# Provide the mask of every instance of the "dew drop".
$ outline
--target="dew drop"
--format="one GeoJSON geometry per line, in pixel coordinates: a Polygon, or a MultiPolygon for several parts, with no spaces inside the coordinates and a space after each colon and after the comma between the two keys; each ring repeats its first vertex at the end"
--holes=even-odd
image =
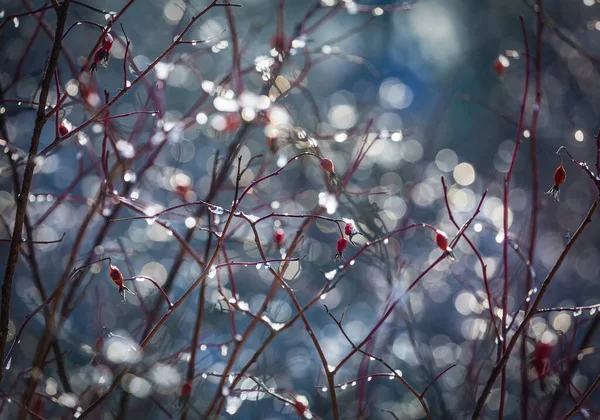
{"type": "Polygon", "coordinates": [[[217,215],[220,215],[224,213],[224,211],[222,207],[216,206],[209,206],[209,210],[213,213],[217,215]]]}

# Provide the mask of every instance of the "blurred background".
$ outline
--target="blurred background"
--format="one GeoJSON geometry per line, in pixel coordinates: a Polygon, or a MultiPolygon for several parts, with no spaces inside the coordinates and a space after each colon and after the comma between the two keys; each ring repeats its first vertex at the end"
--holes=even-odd
{"type": "MultiPolygon", "coordinates": [[[[338,200],[328,194],[322,171],[314,159],[300,159],[263,184],[240,206],[243,213],[261,216],[273,211],[307,215],[322,205],[329,217],[353,219],[365,236],[356,238],[357,246],[417,221],[429,223],[453,236],[457,230],[448,218],[440,177],[447,181],[450,204],[459,225],[471,216],[485,190],[489,190],[480,214],[466,233],[481,251],[495,302],[502,296],[502,186],[513,152],[525,79],[524,43],[518,15],[524,15],[532,55],[536,48],[534,7],[525,1],[420,1],[389,13],[383,7],[391,1],[339,2],[328,0],[305,22],[305,16],[317,2],[288,0],[278,17],[279,0],[238,0],[242,8],[233,8],[247,102],[247,138],[239,152],[245,162],[262,152],[243,177],[246,186],[263,164],[268,174],[295,155],[316,145],[341,177],[350,168],[370,118],[369,136],[379,135],[338,200]],[[270,96],[269,123],[253,123],[262,94],[270,96]],[[293,49],[283,57],[275,50],[278,21],[293,49]],[[262,91],[276,60],[284,61],[274,89],[262,91]],[[327,15],[314,32],[293,38],[301,21],[308,28],[327,15]],[[299,86],[285,92],[302,74],[306,61],[308,51],[313,65],[299,86]],[[277,137],[276,147],[265,141],[277,137]]],[[[557,203],[543,193],[552,187],[558,147],[564,145],[579,160],[595,163],[600,89],[598,50],[600,43],[600,4],[591,0],[545,0],[542,46],[542,98],[537,131],[539,190],[532,192],[530,133],[535,87],[531,76],[521,145],[510,188],[510,321],[553,266],[569,235],[577,229],[597,193],[586,174],[565,160],[568,177],[557,203]],[[531,292],[524,287],[527,267],[519,255],[527,255],[533,193],[541,200],[534,266],[537,276],[531,292]]],[[[241,121],[230,109],[236,85],[230,79],[233,43],[224,7],[209,10],[184,38],[211,41],[178,46],[110,110],[112,115],[155,109],[158,115],[119,118],[111,125],[117,151],[127,165],[114,176],[115,187],[151,214],[186,200],[203,199],[209,193],[216,151],[223,157],[238,134],[241,121]],[[166,144],[140,179],[136,176],[163,139],[159,133],[168,133],[166,144]],[[193,106],[205,93],[211,96],[199,106],[193,106]]],[[[77,397],[90,388],[104,390],[123,363],[133,363],[131,374],[112,395],[97,418],[111,418],[122,410],[123,394],[129,394],[129,416],[178,417],[180,387],[185,378],[198,304],[197,290],[132,361],[130,347],[140,342],[152,311],[165,312],[156,289],[147,282],[135,283],[136,294],[122,304],[104,263],[91,265],[74,296],[58,336],[73,392],[62,390],[53,363],[47,362],[38,390],[49,397],[42,416],[55,419],[67,409],[90,405],[77,397]],[[91,362],[98,337],[108,340],[99,365],[91,362]]],[[[371,353],[387,360],[416,390],[422,390],[447,366],[456,363],[426,394],[434,418],[470,418],[477,393],[492,369],[496,354],[480,263],[464,239],[454,250],[459,261],[439,263],[404,299],[368,346],[371,353]]],[[[352,348],[323,307],[323,303],[339,318],[345,310],[344,329],[353,342],[360,342],[379,320],[390,298],[396,297],[440,255],[429,230],[413,229],[365,251],[332,290],[306,313],[330,365],[335,367],[352,348]]],[[[34,240],[49,241],[66,234],[61,243],[35,245],[44,287],[49,294],[61,280],[80,228],[103,182],[93,165],[100,155],[104,126],[93,124],[42,158],[37,166],[27,213],[36,226],[34,240]]],[[[168,231],[150,219],[109,223],[100,245],[95,242],[107,219],[137,215],[124,207],[115,215],[115,202],[106,199],[95,212],[77,250],[76,265],[110,256],[127,277],[143,274],[165,285],[181,247],[168,231]]],[[[30,15],[8,23],[0,32],[0,84],[3,98],[23,101],[1,103],[8,140],[26,156],[36,111],[26,103],[35,99],[52,42],[30,15]]],[[[305,395],[315,416],[331,418],[323,366],[304,327],[298,322],[274,340],[249,371],[271,388],[305,395]]],[[[103,103],[105,89],[114,97],[123,86],[124,37],[120,25],[113,28],[115,40],[108,66],[78,81],[74,78],[100,36],[99,28],[86,24],[74,27],[63,40],[69,53],[59,60],[61,87],[70,94],[62,116],[74,128],[94,114],[89,111],[103,103]]],[[[576,397],[599,375],[595,312],[553,312],[534,317],[528,330],[528,353],[538,340],[555,345],[547,386],[556,388],[565,357],[580,355],[572,380],[576,397]]],[[[160,55],[195,14],[207,6],[207,0],[137,0],[119,20],[131,42],[125,76],[131,81],[160,55]]],[[[403,419],[426,418],[420,404],[400,382],[380,377],[354,382],[360,375],[387,372],[382,365],[354,355],[337,374],[338,396],[344,418],[392,418],[386,409],[403,419]]],[[[229,316],[217,283],[227,298],[232,296],[229,274],[222,269],[207,283],[205,316],[200,335],[191,416],[196,419],[206,408],[217,390],[217,383],[233,346],[229,316]]],[[[598,304],[599,231],[595,220],[562,266],[541,306],[545,307],[598,304]]],[[[284,275],[302,306],[320,292],[330,271],[335,269],[336,224],[315,221],[293,256],[307,257],[291,265],[284,275]]],[[[294,409],[256,389],[253,381],[245,378],[228,398],[226,416],[259,419],[295,418],[294,409]]],[[[16,350],[1,390],[19,395],[24,389],[23,373],[31,364],[45,322],[41,313],[30,322],[16,350]]],[[[254,314],[259,311],[274,276],[259,267],[233,266],[238,294],[254,314]]],[[[42,301],[26,261],[21,261],[14,283],[11,334],[42,301]]],[[[16,206],[7,159],[0,160],[2,237],[9,238],[16,206]]],[[[284,228],[287,245],[304,220],[281,217],[257,225],[269,256],[282,258],[272,239],[276,227],[284,228]]],[[[229,238],[228,258],[238,261],[260,261],[251,230],[244,224],[229,238]]],[[[515,351],[508,367],[505,418],[519,418],[520,378],[519,353],[515,351]]],[[[168,288],[173,301],[182,295],[203,270],[192,258],[186,258],[168,288]]],[[[265,313],[273,323],[287,323],[296,312],[287,295],[280,290],[265,313]]],[[[245,344],[232,370],[239,370],[265,340],[270,329],[260,324],[245,344]]],[[[194,208],[182,208],[162,218],[182,234],[196,223],[194,208]]],[[[531,375],[530,411],[539,418],[553,395],[544,393],[531,375]]],[[[72,4],[68,22],[91,21],[104,26],[109,16],[72,4]]],[[[5,17],[44,5],[41,1],[0,0],[5,17]]],[[[229,209],[236,166],[211,203],[229,209]]],[[[85,1],[104,11],[121,11],[125,0],[85,1]]],[[[202,256],[209,236],[199,230],[189,244],[202,256]]],[[[491,417],[499,407],[499,390],[495,388],[485,408],[491,417]]],[[[54,140],[54,122],[50,121],[42,135],[42,148],[54,140]]],[[[252,319],[238,312],[234,319],[241,334],[252,319]]],[[[16,407],[4,404],[2,416],[10,418],[16,407]]],[[[43,16],[51,29],[56,17],[51,10],[43,16]]],[[[565,397],[558,407],[570,408],[575,400],[565,397]]],[[[593,400],[587,407],[591,417],[600,406],[593,400]]],[[[8,255],[8,243],[0,243],[0,256],[8,255]]],[[[56,90],[51,90],[49,104],[56,103],[56,90]]],[[[360,249],[349,244],[347,257],[360,249]]]]}

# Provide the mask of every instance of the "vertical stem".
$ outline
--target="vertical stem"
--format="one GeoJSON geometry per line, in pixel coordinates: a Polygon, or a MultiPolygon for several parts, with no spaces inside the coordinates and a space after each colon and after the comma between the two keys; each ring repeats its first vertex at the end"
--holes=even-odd
{"type": "MultiPolygon", "coordinates": [[[[22,240],[22,232],[35,165],[35,158],[37,154],[42,130],[47,120],[45,116],[45,110],[52,78],[57,65],[61,46],[61,41],[65,26],[70,0],[64,0],[61,6],[57,11],[57,21],[54,42],[42,82],[39,103],[28,156],[24,171],[23,180],[20,193],[16,196],[17,207],[15,217],[15,221],[9,253],[2,289],[0,316],[0,360],[4,359],[9,324],[12,286],[22,240]]],[[[0,383],[2,380],[4,372],[3,369],[0,373],[0,383]]]]}
{"type": "Polygon", "coordinates": [[[600,194],[595,199],[586,216],[577,230],[560,255],[557,261],[547,276],[542,284],[539,292],[531,307],[530,311],[526,313],[522,323],[517,328],[507,345],[506,350],[492,371],[478,399],[472,416],[472,420],[478,419],[495,382],[506,365],[511,353],[529,321],[536,313],[537,309],[551,282],[574,245],[592,220],[592,217],[596,210],[600,201],[600,194]]]}
{"type": "MultiPolygon", "coordinates": [[[[537,19],[536,42],[535,69],[535,97],[533,109],[531,125],[530,152],[532,184],[532,202],[530,218],[531,222],[531,226],[529,242],[528,259],[529,264],[533,264],[535,256],[539,206],[539,181],[536,144],[537,146],[537,126],[541,102],[541,64],[543,23],[542,0],[537,0],[537,19]]],[[[521,340],[521,347],[520,351],[521,363],[520,375],[521,379],[521,415],[523,420],[527,420],[528,416],[527,410],[529,393],[527,377],[526,344],[526,340],[521,340]]],[[[532,275],[531,270],[527,270],[526,274],[525,289],[525,294],[532,288],[532,275]]],[[[530,303],[526,300],[524,308],[525,314],[529,309],[530,303]]]]}

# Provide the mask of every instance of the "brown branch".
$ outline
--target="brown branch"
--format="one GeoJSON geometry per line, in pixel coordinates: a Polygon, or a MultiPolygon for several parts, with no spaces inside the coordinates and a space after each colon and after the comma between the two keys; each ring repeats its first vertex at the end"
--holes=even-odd
{"type": "Polygon", "coordinates": [[[472,417],[473,420],[478,419],[485,403],[489,395],[496,380],[505,366],[509,358],[511,353],[529,321],[536,313],[539,305],[551,282],[574,245],[590,223],[600,201],[600,195],[598,195],[589,210],[585,218],[563,251],[552,269],[545,279],[535,300],[532,305],[530,310],[525,316],[522,322],[517,328],[507,345],[506,350],[492,371],[486,384],[483,389],[481,394],[477,401],[472,417]]]}
{"type": "MultiPolygon", "coordinates": [[[[65,26],[70,0],[64,0],[60,8],[57,12],[57,19],[55,36],[49,60],[42,81],[39,103],[29,151],[20,192],[17,197],[17,205],[15,221],[9,253],[2,289],[0,316],[0,360],[4,360],[8,330],[8,324],[10,316],[10,306],[13,280],[18,260],[19,252],[22,241],[22,232],[35,165],[35,158],[37,154],[43,127],[47,121],[45,110],[51,83],[58,61],[61,45],[62,36],[65,26]]],[[[3,377],[3,369],[0,373],[0,384],[3,377]]]]}

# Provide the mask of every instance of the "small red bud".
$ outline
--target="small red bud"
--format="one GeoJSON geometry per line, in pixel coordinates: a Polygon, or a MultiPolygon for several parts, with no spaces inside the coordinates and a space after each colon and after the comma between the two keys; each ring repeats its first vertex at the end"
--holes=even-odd
{"type": "Polygon", "coordinates": [[[337,242],[337,250],[340,254],[346,249],[348,241],[344,238],[339,238],[337,242]]]}
{"type": "Polygon", "coordinates": [[[107,33],[102,41],[102,46],[107,52],[110,51],[113,45],[113,38],[111,34],[109,33],[107,33]]]}
{"type": "Polygon", "coordinates": [[[561,163],[556,169],[554,173],[554,183],[552,188],[545,193],[553,196],[554,200],[559,201],[560,185],[564,183],[566,179],[567,175],[566,171],[564,167],[561,163]]]}
{"type": "Polygon", "coordinates": [[[508,67],[510,63],[507,58],[503,55],[499,55],[496,59],[493,64],[493,68],[496,73],[497,73],[499,77],[503,77],[507,67],[508,67]]]}
{"type": "Polygon", "coordinates": [[[436,230],[436,237],[435,239],[438,246],[438,247],[444,251],[447,251],[448,247],[448,237],[446,233],[440,230],[436,230]]]}
{"type": "Polygon", "coordinates": [[[347,236],[349,236],[353,235],[355,229],[352,223],[346,223],[345,226],[344,231],[347,236]]]}
{"type": "Polygon", "coordinates": [[[446,233],[438,229],[436,232],[435,241],[439,248],[445,252],[446,252],[447,256],[450,261],[456,261],[456,258],[453,252],[451,247],[449,246],[448,237],[446,233]]]}
{"type": "Polygon", "coordinates": [[[110,56],[109,52],[106,48],[102,47],[103,48],[98,49],[95,54],[94,57],[93,62],[90,67],[90,73],[92,73],[97,70],[98,63],[99,64],[100,64],[104,67],[106,67],[108,63],[110,56]]]}
{"type": "Polygon", "coordinates": [[[59,127],[59,130],[58,130],[61,137],[62,137],[66,136],[69,132],[69,129],[63,124],[62,123],[59,127]]]}
{"type": "Polygon", "coordinates": [[[540,382],[540,386],[543,392],[546,388],[544,379],[548,372],[550,364],[550,357],[552,353],[554,346],[550,344],[538,341],[535,346],[532,363],[534,369],[537,375],[537,378],[540,382]]]}
{"type": "Polygon", "coordinates": [[[304,418],[307,407],[300,401],[296,400],[294,403],[294,408],[296,412],[296,413],[299,417],[304,418]]]}
{"type": "Polygon", "coordinates": [[[548,343],[545,343],[540,341],[536,343],[534,351],[534,359],[546,359],[550,357],[553,351],[554,346],[548,343]]]}
{"type": "Polygon", "coordinates": [[[124,277],[118,267],[111,264],[110,269],[109,276],[116,286],[121,287],[124,283],[124,277]]]}
{"type": "Polygon", "coordinates": [[[181,387],[180,396],[185,398],[189,398],[192,394],[193,387],[191,382],[189,381],[187,381],[183,383],[181,387]]]}
{"type": "Polygon", "coordinates": [[[334,164],[332,160],[327,158],[322,158],[320,162],[320,165],[324,171],[330,173],[334,173],[334,164]]]}
{"type": "Polygon", "coordinates": [[[281,228],[279,228],[275,231],[274,236],[274,240],[275,244],[279,247],[281,247],[284,243],[285,236],[284,235],[284,230],[281,228]]]}
{"type": "Polygon", "coordinates": [[[118,287],[118,289],[123,301],[125,302],[125,292],[133,293],[124,285],[124,277],[119,268],[111,264],[110,269],[109,275],[114,284],[118,287]]]}
{"type": "Polygon", "coordinates": [[[337,253],[334,258],[335,260],[340,259],[344,260],[345,259],[343,255],[343,253],[347,246],[348,242],[349,241],[342,237],[338,239],[336,247],[337,251],[337,253]]]}

